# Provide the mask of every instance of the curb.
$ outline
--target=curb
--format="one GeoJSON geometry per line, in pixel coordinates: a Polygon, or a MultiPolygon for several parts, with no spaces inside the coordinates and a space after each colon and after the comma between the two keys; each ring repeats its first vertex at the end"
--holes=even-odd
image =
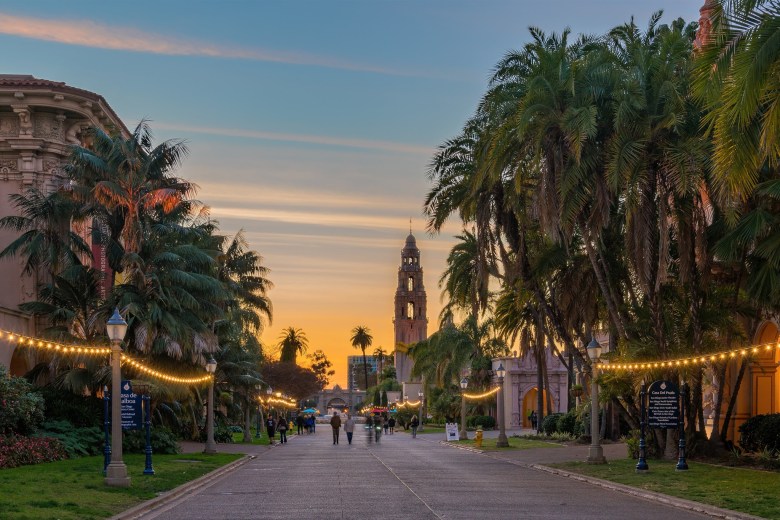
{"type": "Polygon", "coordinates": [[[439,441],[439,444],[445,446],[452,448],[471,452],[479,454],[483,454],[485,450],[480,450],[478,449],[460,445],[452,444],[447,441],[439,441]]]}
{"type": "Polygon", "coordinates": [[[655,492],[643,490],[630,486],[616,483],[602,479],[583,475],[539,464],[523,464],[533,469],[591,484],[610,490],[652,501],[661,503],[681,509],[691,511],[726,520],[762,520],[762,517],[734,511],[655,492]]]}
{"type": "Polygon", "coordinates": [[[151,512],[185,495],[199,490],[206,487],[226,474],[249,462],[257,457],[256,455],[245,455],[244,457],[226,465],[216,469],[196,479],[183,484],[154,498],[141,503],[110,518],[109,520],[133,520],[151,512]]]}

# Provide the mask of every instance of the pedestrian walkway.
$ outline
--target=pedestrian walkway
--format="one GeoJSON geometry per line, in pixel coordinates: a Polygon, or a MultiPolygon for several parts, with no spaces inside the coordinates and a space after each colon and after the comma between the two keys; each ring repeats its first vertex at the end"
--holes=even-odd
{"type": "MultiPolygon", "coordinates": [[[[601,519],[608,518],[655,519],[673,516],[681,520],[707,518],[700,515],[542,472],[486,454],[479,454],[442,445],[432,434],[414,438],[405,434],[383,435],[378,443],[368,440],[365,429],[358,428],[352,445],[348,445],[343,434],[339,445],[333,445],[330,428],[322,427],[314,434],[293,437],[286,445],[271,447],[245,447],[255,450],[258,457],[195,494],[185,496],[143,517],[176,520],[215,519],[276,519],[280,518],[355,519],[515,519],[522,518],[601,519]]],[[[511,452],[562,452],[569,447],[511,452]]]]}

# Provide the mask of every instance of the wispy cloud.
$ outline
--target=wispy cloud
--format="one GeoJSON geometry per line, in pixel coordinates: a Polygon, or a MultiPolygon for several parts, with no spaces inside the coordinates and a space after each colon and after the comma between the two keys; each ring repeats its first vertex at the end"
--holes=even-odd
{"type": "Polygon", "coordinates": [[[362,149],[381,150],[397,153],[418,154],[428,156],[432,156],[435,151],[435,147],[424,146],[387,141],[302,134],[281,133],[264,131],[229,128],[211,127],[178,124],[162,122],[154,122],[155,128],[165,130],[231,137],[237,137],[284,142],[293,142],[344,147],[362,149]]]}
{"type": "Polygon", "coordinates": [[[0,12],[0,33],[25,38],[104,49],[118,50],[177,56],[195,56],[249,60],[319,67],[402,76],[418,76],[414,73],[366,64],[356,63],[331,57],[304,53],[249,47],[226,46],[195,40],[177,38],[153,33],[130,27],[103,24],[88,20],[72,20],[50,19],[15,15],[0,12]]]}

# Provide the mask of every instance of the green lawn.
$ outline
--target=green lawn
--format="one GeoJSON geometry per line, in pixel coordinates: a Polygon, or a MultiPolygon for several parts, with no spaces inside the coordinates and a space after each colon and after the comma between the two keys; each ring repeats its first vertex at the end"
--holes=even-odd
{"type": "Polygon", "coordinates": [[[592,476],[631,486],[767,518],[780,518],[780,501],[776,498],[780,487],[780,473],[740,468],[733,468],[688,462],[690,469],[686,472],[678,472],[674,469],[676,462],[648,460],[651,472],[639,475],[635,471],[636,460],[630,459],[610,460],[608,465],[591,465],[581,462],[556,464],[552,466],[574,472],[592,476]]]}
{"type": "Polygon", "coordinates": [[[205,474],[244,456],[237,454],[205,455],[201,454],[153,455],[153,463],[156,474],[152,476],[143,476],[144,454],[125,454],[124,459],[132,480],[130,488],[108,488],[103,481],[103,456],[88,457],[9,469],[0,469],[0,517],[6,520],[82,519],[86,520],[106,518],[205,474]]]}
{"type": "MultiPolygon", "coordinates": [[[[482,445],[480,449],[487,451],[522,449],[541,448],[555,448],[562,447],[562,445],[557,443],[535,440],[527,439],[520,437],[508,437],[509,448],[500,448],[496,447],[497,438],[483,439],[482,445]]],[[[461,441],[451,441],[460,445],[476,448],[475,442],[472,435],[469,440],[461,441]]]]}

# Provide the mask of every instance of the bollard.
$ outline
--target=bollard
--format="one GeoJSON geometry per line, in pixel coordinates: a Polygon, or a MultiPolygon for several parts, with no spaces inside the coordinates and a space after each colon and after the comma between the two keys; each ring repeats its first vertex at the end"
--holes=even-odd
{"type": "Polygon", "coordinates": [[[476,431],[475,438],[475,445],[478,449],[482,447],[483,435],[483,431],[481,426],[478,426],[476,431]]]}

